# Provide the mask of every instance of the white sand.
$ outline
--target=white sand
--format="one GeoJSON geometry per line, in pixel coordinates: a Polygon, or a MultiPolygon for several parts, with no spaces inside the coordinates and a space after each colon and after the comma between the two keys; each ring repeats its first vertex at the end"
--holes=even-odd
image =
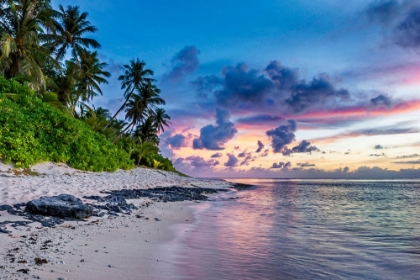
{"type": "MultiPolygon", "coordinates": [[[[175,235],[170,229],[175,224],[184,223],[188,227],[193,221],[192,202],[162,203],[144,199],[130,201],[140,208],[132,216],[125,215],[117,218],[111,217],[100,218],[92,217],[86,222],[69,222],[55,228],[44,228],[36,223],[14,229],[8,226],[6,230],[12,230],[12,235],[0,234],[0,279],[33,279],[37,277],[41,279],[121,279],[167,279],[172,277],[176,262],[173,253],[175,235]],[[37,266],[34,261],[36,257],[48,260],[48,263],[37,266]],[[17,273],[18,269],[29,269],[28,274],[17,273]]],[[[119,171],[112,173],[100,173],[82,172],[72,169],[65,165],[47,163],[32,167],[40,176],[17,176],[8,169],[12,167],[0,163],[0,205],[26,202],[35,198],[66,193],[81,198],[85,195],[100,195],[99,191],[129,188],[151,188],[159,186],[170,186],[226,188],[231,185],[227,182],[214,180],[204,180],[179,176],[173,173],[137,168],[131,171],[119,171]]],[[[0,220],[22,220],[23,218],[10,215],[2,210],[0,220]]]]}

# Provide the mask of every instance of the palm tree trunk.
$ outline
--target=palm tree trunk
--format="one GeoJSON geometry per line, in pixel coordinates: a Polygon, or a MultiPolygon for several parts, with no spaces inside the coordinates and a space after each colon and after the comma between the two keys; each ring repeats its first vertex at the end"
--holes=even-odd
{"type": "Polygon", "coordinates": [[[117,137],[113,140],[113,143],[115,143],[117,139],[121,137],[135,122],[134,121],[128,125],[117,137]]]}
{"type": "Polygon", "coordinates": [[[134,89],[127,97],[124,103],[113,116],[110,120],[105,126],[103,129],[106,129],[112,122],[121,111],[126,105],[134,91],[134,89]]]}

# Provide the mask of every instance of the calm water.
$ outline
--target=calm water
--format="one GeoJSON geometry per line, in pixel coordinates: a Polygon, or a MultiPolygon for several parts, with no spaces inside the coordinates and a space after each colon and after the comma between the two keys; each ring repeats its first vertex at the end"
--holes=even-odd
{"type": "Polygon", "coordinates": [[[181,278],[202,279],[420,279],[420,181],[351,181],[329,180],[241,180],[236,181],[258,185],[255,189],[222,195],[214,201],[198,204],[199,212],[197,225],[184,241],[182,254],[176,275],[181,278]],[[233,200],[229,197],[240,197],[233,200]]]}

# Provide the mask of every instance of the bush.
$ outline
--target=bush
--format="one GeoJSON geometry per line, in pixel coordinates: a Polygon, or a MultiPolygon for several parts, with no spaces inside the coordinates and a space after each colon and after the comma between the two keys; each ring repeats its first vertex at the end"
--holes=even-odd
{"type": "Polygon", "coordinates": [[[120,168],[129,170],[134,165],[128,154],[114,145],[102,135],[94,132],[84,123],[65,114],[47,104],[42,102],[29,88],[14,81],[9,81],[0,76],[0,157],[6,162],[15,162],[16,167],[26,167],[41,162],[48,161],[68,163],[72,167],[83,170],[96,171],[113,171],[120,168]],[[4,94],[17,93],[11,100],[4,94]]]}

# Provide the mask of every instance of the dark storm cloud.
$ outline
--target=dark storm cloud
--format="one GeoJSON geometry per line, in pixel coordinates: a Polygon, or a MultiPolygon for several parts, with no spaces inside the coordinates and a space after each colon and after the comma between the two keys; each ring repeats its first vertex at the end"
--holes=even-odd
{"type": "Polygon", "coordinates": [[[238,161],[238,159],[232,154],[228,154],[228,158],[229,158],[227,162],[224,165],[227,167],[233,167],[237,165],[238,161]]]}
{"type": "Polygon", "coordinates": [[[283,119],[283,118],[278,116],[264,115],[256,115],[247,117],[237,119],[237,123],[248,124],[256,124],[254,125],[265,124],[275,122],[277,122],[283,119]]]}
{"type": "Polygon", "coordinates": [[[286,125],[281,125],[275,129],[266,132],[267,136],[271,137],[271,142],[273,149],[274,153],[277,153],[282,152],[286,145],[291,143],[294,141],[295,137],[294,131],[295,133],[297,126],[297,124],[295,120],[288,120],[286,125]]]}
{"type": "Polygon", "coordinates": [[[200,129],[200,137],[193,140],[193,149],[223,150],[224,149],[223,145],[227,142],[232,139],[237,132],[237,130],[232,122],[230,122],[230,111],[228,110],[218,108],[216,111],[216,125],[208,125],[200,129]]]}
{"type": "Polygon", "coordinates": [[[199,77],[195,80],[191,82],[191,85],[196,89],[198,97],[204,98],[208,98],[208,94],[212,92],[223,84],[223,79],[215,75],[209,75],[207,76],[199,77]]]}
{"type": "Polygon", "coordinates": [[[256,151],[256,153],[260,153],[264,147],[265,146],[259,139],[257,143],[258,147],[256,151]]]}
{"type": "Polygon", "coordinates": [[[375,145],[374,148],[375,149],[384,149],[384,147],[383,146],[378,144],[379,145],[375,145]]]}
{"type": "Polygon", "coordinates": [[[291,151],[293,153],[307,153],[316,151],[320,151],[319,150],[318,148],[314,146],[310,146],[311,144],[309,141],[305,140],[303,140],[299,145],[292,148],[291,151]]]}
{"type": "Polygon", "coordinates": [[[223,156],[223,154],[221,153],[216,153],[212,155],[211,154],[211,158],[218,158],[223,156]]]}
{"type": "Polygon", "coordinates": [[[234,67],[225,67],[222,71],[224,78],[224,83],[223,88],[214,92],[217,103],[221,106],[229,108],[237,105],[241,103],[262,104],[273,88],[273,82],[268,78],[257,71],[252,69],[250,70],[246,64],[242,63],[234,67]]]}
{"type": "Polygon", "coordinates": [[[167,138],[167,144],[168,144],[174,149],[178,149],[184,146],[186,137],[184,135],[180,134],[175,134],[174,136],[167,138]]]}
{"type": "Polygon", "coordinates": [[[280,162],[278,163],[273,163],[272,167],[270,168],[275,169],[287,169],[291,167],[292,166],[290,162],[280,162]]]}
{"type": "Polygon", "coordinates": [[[317,78],[314,78],[311,82],[307,83],[304,81],[302,81],[294,87],[291,95],[286,101],[286,102],[294,112],[301,112],[310,107],[314,105],[326,104],[327,101],[342,101],[348,99],[350,95],[348,91],[344,89],[338,89],[334,86],[326,75],[321,75],[317,78]]]}
{"type": "Polygon", "coordinates": [[[411,9],[408,13],[403,21],[396,27],[395,32],[395,43],[400,46],[404,48],[420,48],[420,5],[411,9]]]}
{"type": "MultiPolygon", "coordinates": [[[[272,61],[262,70],[251,69],[244,63],[239,64],[234,67],[224,67],[219,78],[213,75],[201,77],[192,83],[196,87],[198,95],[207,96],[207,92],[213,92],[215,102],[219,106],[233,110],[235,109],[260,111],[267,110],[277,110],[297,112],[302,112],[310,108],[320,108],[339,107],[338,103],[349,98],[349,92],[345,89],[341,89],[336,87],[334,82],[326,74],[322,74],[309,81],[299,78],[299,73],[298,69],[289,68],[276,61],[272,61]]],[[[269,122],[279,117],[274,117],[266,115],[259,115],[261,116],[249,117],[238,120],[243,123],[255,123],[259,121],[269,122]]]]}
{"type": "Polygon", "coordinates": [[[265,69],[265,71],[275,85],[277,89],[284,90],[288,90],[294,88],[299,82],[299,74],[298,69],[294,69],[288,68],[284,66],[278,61],[271,61],[265,69]]]}
{"type": "Polygon", "coordinates": [[[367,14],[370,21],[374,21],[377,20],[383,23],[388,23],[388,22],[393,20],[398,13],[399,11],[400,6],[398,1],[394,0],[376,0],[369,5],[367,9],[367,14]]]}
{"type": "Polygon", "coordinates": [[[376,97],[371,99],[370,102],[371,106],[374,107],[391,107],[392,103],[392,102],[389,96],[382,94],[381,94],[376,97]]]}
{"type": "Polygon", "coordinates": [[[169,72],[166,76],[167,79],[173,80],[177,80],[182,78],[187,75],[194,73],[199,67],[199,63],[198,56],[200,53],[196,46],[186,46],[181,50],[177,53],[174,56],[171,60],[171,68],[169,72]]]}
{"type": "Polygon", "coordinates": [[[196,168],[204,168],[217,166],[219,163],[220,162],[213,159],[211,160],[206,160],[203,158],[199,156],[191,156],[184,159],[190,162],[188,163],[192,164],[190,165],[196,168]]]}

